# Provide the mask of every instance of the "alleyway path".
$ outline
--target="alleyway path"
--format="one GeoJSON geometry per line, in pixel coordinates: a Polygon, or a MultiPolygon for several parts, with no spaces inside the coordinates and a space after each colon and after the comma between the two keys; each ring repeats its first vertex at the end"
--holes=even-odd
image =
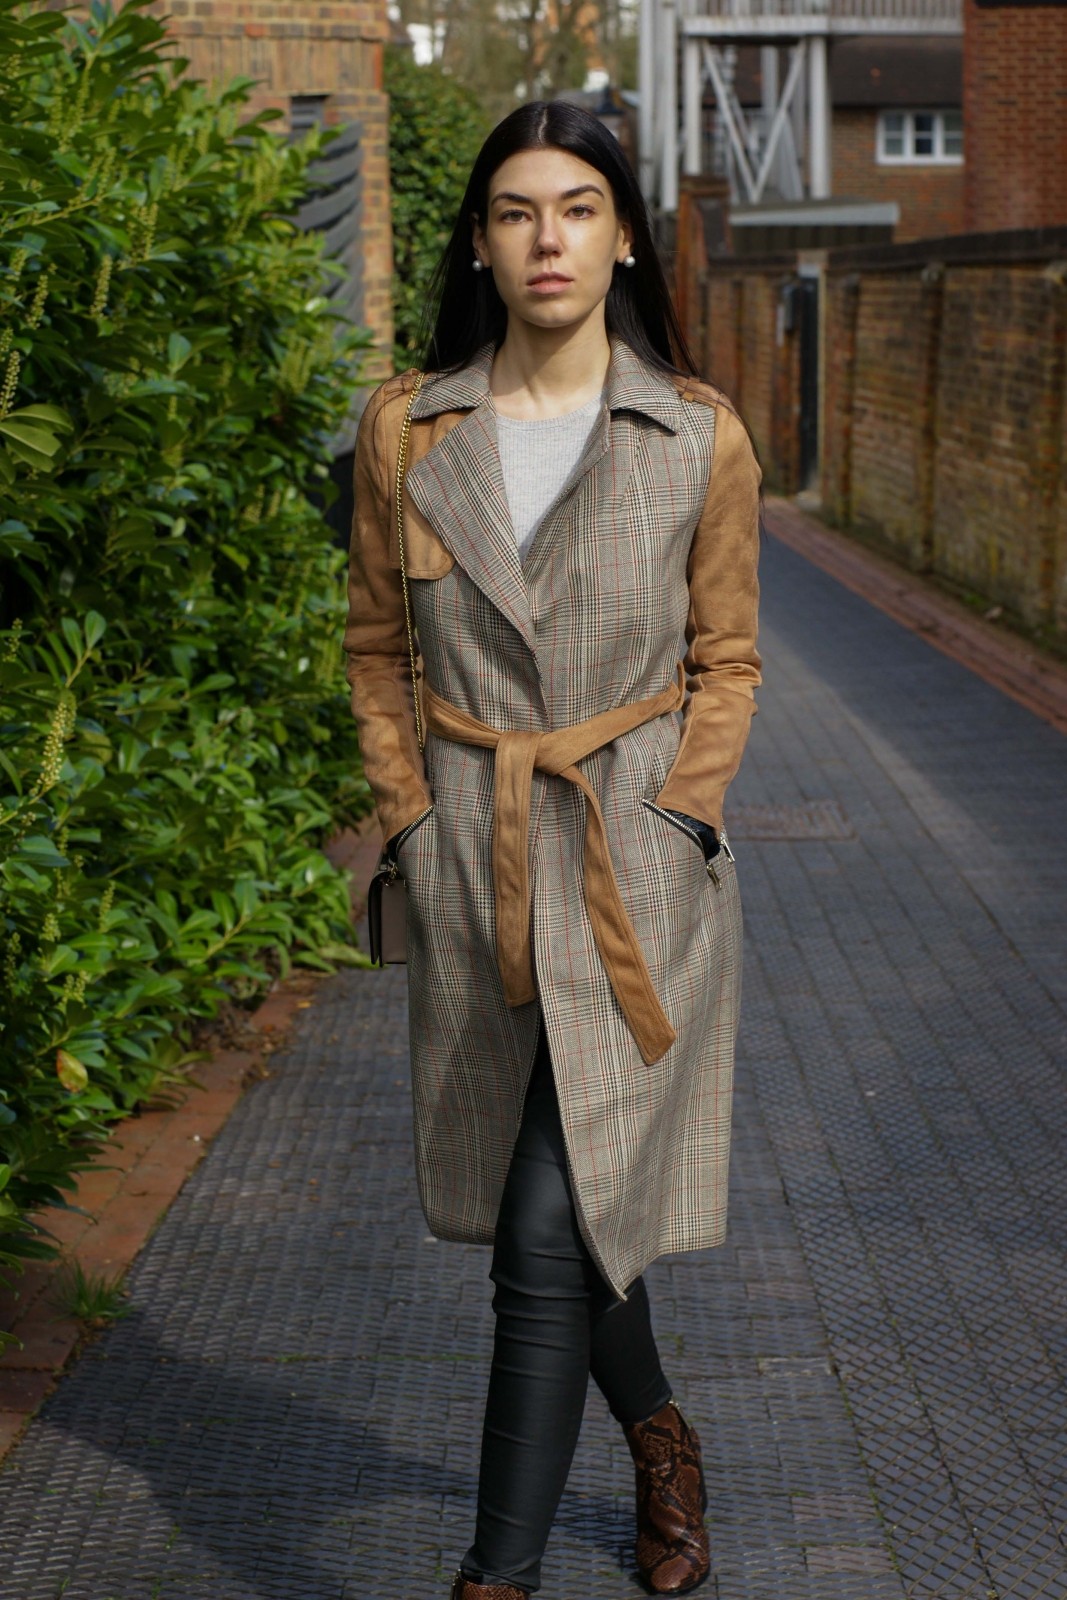
{"type": "MultiPolygon", "coordinates": [[[[1067,1596],[1067,740],[771,539],[763,563],[766,682],[744,772],[729,797],[748,939],[730,1235],[722,1251],[660,1263],[650,1276],[668,1368],[705,1437],[718,1600],[1001,1600],[1067,1596]]],[[[134,1313],[91,1347],[44,1407],[0,1479],[0,1596],[8,1600],[439,1600],[469,1532],[490,1324],[486,1251],[432,1242],[418,1211],[410,1165],[403,972],[343,974],[323,987],[273,1074],[245,1096],[132,1271],[134,1313]]],[[[629,1457],[595,1394],[548,1562],[545,1600],[621,1600],[633,1594],[629,1457]]]]}

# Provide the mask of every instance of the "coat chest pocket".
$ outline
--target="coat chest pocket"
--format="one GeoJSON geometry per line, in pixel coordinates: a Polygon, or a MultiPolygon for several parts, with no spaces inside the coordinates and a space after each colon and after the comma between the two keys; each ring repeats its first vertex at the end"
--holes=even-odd
{"type": "MultiPolygon", "coordinates": [[[[405,565],[408,577],[418,579],[438,579],[445,576],[454,564],[454,557],[413,502],[410,495],[405,493],[403,507],[405,565]]],[[[389,565],[398,571],[401,567],[400,550],[396,517],[391,518],[389,553],[389,565]]]]}

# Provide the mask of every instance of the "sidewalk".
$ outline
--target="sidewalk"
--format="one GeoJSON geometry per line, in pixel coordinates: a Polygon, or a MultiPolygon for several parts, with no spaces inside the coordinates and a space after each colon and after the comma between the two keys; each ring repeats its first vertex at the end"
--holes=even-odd
{"type": "MultiPolygon", "coordinates": [[[[661,1262],[649,1276],[665,1364],[705,1441],[718,1600],[1064,1599],[1067,1365],[1067,914],[1067,739],[772,537],[763,550],[765,684],[746,762],[727,809],[746,911],[745,995],[738,1071],[730,1235],[723,1250],[661,1262]]],[[[320,986],[267,1079],[248,1089],[137,1261],[130,1278],[134,1313],[92,1344],[41,1410],[0,1475],[0,1598],[15,1600],[440,1600],[470,1531],[491,1323],[487,1251],[432,1242],[419,1213],[410,1157],[404,971],[344,973],[320,986]]],[[[594,1393],[546,1569],[544,1600],[618,1600],[641,1593],[631,1572],[631,1472],[623,1441],[594,1393]]]]}

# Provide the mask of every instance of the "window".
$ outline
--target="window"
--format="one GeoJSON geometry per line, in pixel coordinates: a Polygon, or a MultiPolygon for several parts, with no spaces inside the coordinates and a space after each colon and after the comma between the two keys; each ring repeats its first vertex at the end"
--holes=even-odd
{"type": "Polygon", "coordinates": [[[884,111],[879,114],[877,134],[877,161],[883,164],[959,164],[963,158],[963,132],[961,112],[955,110],[915,111],[884,111]]]}

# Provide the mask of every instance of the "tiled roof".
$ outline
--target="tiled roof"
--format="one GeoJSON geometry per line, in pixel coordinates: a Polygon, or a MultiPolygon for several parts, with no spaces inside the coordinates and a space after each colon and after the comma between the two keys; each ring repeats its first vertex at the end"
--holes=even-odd
{"type": "MultiPolygon", "coordinates": [[[[830,81],[833,106],[957,108],[962,102],[962,39],[953,37],[913,37],[869,36],[833,39],[830,49],[830,81]]],[[[760,52],[756,45],[739,48],[735,82],[742,105],[751,106],[760,104],[760,52]]],[[[779,75],[784,78],[784,58],[779,75]]]]}
{"type": "Polygon", "coordinates": [[[830,80],[832,104],[844,106],[901,106],[942,108],[962,105],[962,39],[957,37],[889,38],[875,36],[835,40],[830,49],[830,80]]]}

